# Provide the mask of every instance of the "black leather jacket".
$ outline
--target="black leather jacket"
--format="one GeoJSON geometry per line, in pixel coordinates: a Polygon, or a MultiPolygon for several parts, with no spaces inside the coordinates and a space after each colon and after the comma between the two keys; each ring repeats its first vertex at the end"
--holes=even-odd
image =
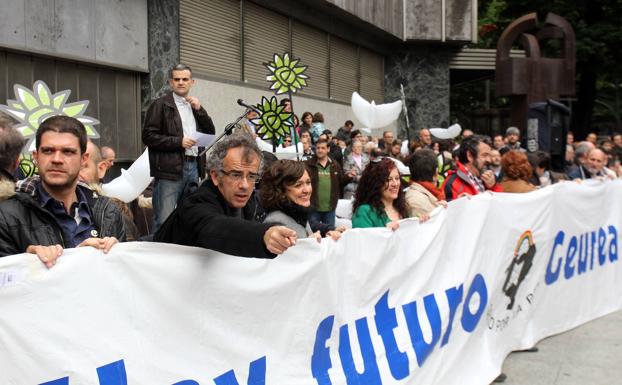
{"type": "Polygon", "coordinates": [[[277,255],[268,252],[263,240],[264,233],[273,225],[261,223],[265,217],[265,212],[258,204],[254,193],[240,212],[230,207],[216,186],[212,183],[211,179],[207,179],[198,190],[185,198],[162,225],[154,237],[154,241],[159,242],[201,247],[237,256],[263,258],[273,258],[277,255]]]}
{"type": "MultiPolygon", "coordinates": [[[[172,93],[168,93],[152,103],[145,116],[145,121],[142,133],[142,141],[149,149],[150,173],[152,177],[173,180],[181,178],[183,167],[183,157],[186,150],[182,147],[183,129],[180,115],[177,109],[172,93]]],[[[197,131],[206,134],[215,134],[215,128],[211,118],[202,106],[198,111],[193,109],[193,114],[195,118],[197,131]]],[[[204,157],[199,160],[199,176],[203,176],[205,171],[204,157]]]]}
{"type": "MultiPolygon", "coordinates": [[[[62,230],[56,221],[52,213],[41,207],[36,186],[39,181],[38,176],[18,182],[17,192],[0,198],[0,257],[23,253],[29,245],[39,245],[48,246],[58,244],[67,247],[63,239],[62,230]]],[[[121,210],[108,198],[100,196],[83,184],[79,184],[77,188],[81,189],[87,199],[92,211],[94,225],[98,232],[98,237],[106,237],[111,236],[116,237],[121,243],[126,239],[121,210]]]]}

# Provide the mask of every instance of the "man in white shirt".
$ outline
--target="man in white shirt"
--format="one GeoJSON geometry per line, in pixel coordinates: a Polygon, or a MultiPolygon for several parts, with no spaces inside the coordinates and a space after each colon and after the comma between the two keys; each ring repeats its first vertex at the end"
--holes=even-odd
{"type": "Polygon", "coordinates": [[[202,106],[198,98],[189,95],[190,90],[194,84],[190,67],[179,63],[169,71],[169,85],[172,91],[154,101],[147,111],[142,136],[143,142],[149,149],[150,172],[154,179],[153,199],[154,219],[154,232],[162,224],[175,208],[177,202],[188,185],[199,181],[199,176],[204,174],[205,159],[198,159],[199,149],[196,145],[196,133],[214,134],[215,130],[212,120],[202,106]]]}

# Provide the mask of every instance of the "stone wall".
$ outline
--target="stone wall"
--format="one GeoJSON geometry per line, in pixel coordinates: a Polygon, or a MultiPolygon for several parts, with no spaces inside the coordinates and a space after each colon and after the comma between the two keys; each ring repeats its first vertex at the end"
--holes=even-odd
{"type": "Polygon", "coordinates": [[[168,90],[168,86],[167,82],[169,69],[180,61],[179,44],[179,0],[148,0],[148,10],[149,18],[148,31],[150,36],[148,49],[149,51],[149,73],[143,76],[141,80],[141,91],[142,109],[144,113],[150,104],[152,100],[162,95],[168,90]]]}
{"type": "MultiPolygon", "coordinates": [[[[449,122],[449,99],[450,91],[449,64],[450,58],[454,52],[452,48],[440,48],[436,46],[419,46],[387,56],[385,66],[385,101],[393,101],[400,98],[400,84],[403,84],[409,116],[411,139],[421,127],[447,127],[449,122]]],[[[399,136],[403,138],[407,137],[405,129],[405,120],[402,115],[398,121],[397,128],[399,136]]]]}

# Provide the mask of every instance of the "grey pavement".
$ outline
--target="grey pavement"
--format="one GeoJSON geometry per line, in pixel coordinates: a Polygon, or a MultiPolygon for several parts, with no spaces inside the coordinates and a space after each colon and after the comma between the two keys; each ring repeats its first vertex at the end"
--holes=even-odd
{"type": "Polygon", "coordinates": [[[510,354],[506,359],[503,365],[503,371],[508,377],[504,384],[512,385],[622,385],[622,310],[595,320],[564,333],[544,339],[537,344],[539,352],[531,353],[523,352],[510,354]]]}

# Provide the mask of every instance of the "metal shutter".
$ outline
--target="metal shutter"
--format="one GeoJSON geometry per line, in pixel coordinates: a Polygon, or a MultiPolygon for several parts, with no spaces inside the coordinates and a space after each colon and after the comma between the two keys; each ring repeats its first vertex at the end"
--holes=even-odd
{"type": "Polygon", "coordinates": [[[237,81],[241,81],[241,59],[240,0],[180,0],[180,54],[181,62],[190,66],[195,74],[237,81]]]}
{"type": "Polygon", "coordinates": [[[384,103],[384,57],[378,54],[363,48],[360,48],[360,69],[361,73],[360,86],[360,92],[361,96],[370,101],[373,100],[378,104],[384,103]]]}
{"type": "Polygon", "coordinates": [[[294,57],[300,59],[300,63],[308,66],[307,71],[304,73],[309,76],[308,86],[301,91],[301,95],[310,95],[327,98],[329,97],[329,54],[328,35],[324,32],[302,24],[294,22],[292,29],[292,53],[294,57]]]}
{"type": "Polygon", "coordinates": [[[350,103],[352,92],[358,91],[359,79],[359,68],[358,47],[350,43],[335,37],[331,36],[330,43],[330,97],[335,100],[350,103]]]}
{"type": "Polygon", "coordinates": [[[71,91],[67,104],[80,100],[88,100],[89,104],[85,114],[100,120],[100,124],[95,126],[100,135],[100,139],[94,139],[95,143],[101,146],[111,146],[116,150],[118,162],[136,159],[142,152],[140,116],[140,73],[132,72],[48,57],[40,57],[25,53],[17,53],[0,50],[0,74],[8,74],[0,77],[0,103],[5,103],[6,99],[14,99],[13,88],[16,83],[31,89],[35,80],[44,80],[53,94],[67,89],[71,91]]]}
{"type": "Polygon", "coordinates": [[[270,84],[265,80],[269,70],[263,64],[271,61],[275,53],[282,54],[289,51],[289,18],[249,2],[244,2],[244,80],[252,84],[263,86],[267,86],[270,84]]]}

